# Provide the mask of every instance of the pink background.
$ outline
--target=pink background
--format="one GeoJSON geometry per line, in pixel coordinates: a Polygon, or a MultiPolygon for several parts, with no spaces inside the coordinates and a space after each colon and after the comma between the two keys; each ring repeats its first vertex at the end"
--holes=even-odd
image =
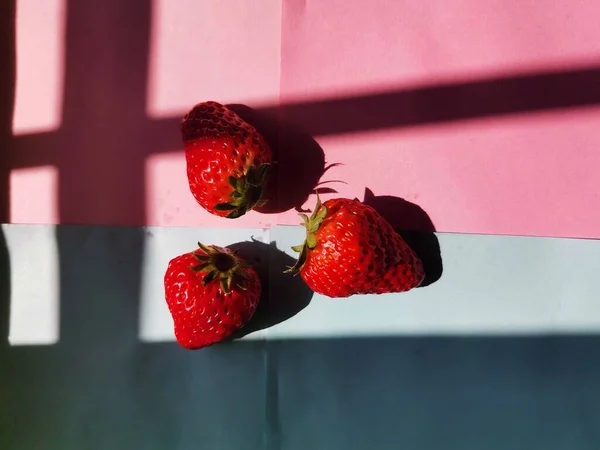
{"type": "Polygon", "coordinates": [[[235,222],[216,218],[198,208],[188,191],[177,127],[181,115],[198,100],[243,103],[259,109],[281,106],[285,118],[313,135],[323,149],[327,163],[342,162],[323,177],[345,181],[329,184],[342,195],[362,198],[367,187],[377,195],[399,196],[424,208],[439,231],[600,238],[600,197],[597,179],[600,166],[600,33],[597,22],[600,6],[596,1],[470,0],[381,0],[297,0],[269,1],[256,8],[242,1],[152,1],[146,10],[116,1],[92,2],[18,0],[17,29],[18,70],[12,147],[11,222],[250,227],[299,223],[295,210],[274,216],[251,213],[235,222]]]}

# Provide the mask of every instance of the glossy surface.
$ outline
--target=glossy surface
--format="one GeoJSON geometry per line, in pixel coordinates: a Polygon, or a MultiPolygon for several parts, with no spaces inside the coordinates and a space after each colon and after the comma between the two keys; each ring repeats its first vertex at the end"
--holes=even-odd
{"type": "Polygon", "coordinates": [[[377,294],[407,291],[419,285],[424,277],[422,262],[387,222],[370,207],[353,200],[345,199],[333,199],[324,203],[328,213],[315,234],[317,241],[316,247],[307,251],[306,263],[301,271],[302,277],[312,289],[330,297],[345,297],[356,294],[377,294]]]}
{"type": "Polygon", "coordinates": [[[221,341],[229,336],[249,321],[256,309],[260,296],[261,288],[258,276],[253,268],[245,269],[250,277],[248,280],[244,279],[245,290],[232,283],[230,294],[225,294],[218,280],[214,280],[203,285],[202,281],[206,273],[192,271],[191,267],[199,264],[193,251],[171,259],[164,277],[165,296],[168,307],[173,319],[175,336],[179,344],[186,348],[197,349],[211,345],[221,341]]]}
{"type": "MultiPolygon", "coordinates": [[[[224,106],[212,101],[196,105],[184,118],[181,125],[181,131],[184,142],[188,181],[190,190],[197,202],[208,211],[216,215],[225,217],[231,210],[216,210],[214,206],[234,200],[230,195],[234,190],[228,178],[233,177],[239,180],[245,178],[249,171],[272,161],[272,152],[265,140],[256,129],[244,121],[236,114],[224,106]]],[[[250,209],[253,205],[245,203],[250,209]]]]}

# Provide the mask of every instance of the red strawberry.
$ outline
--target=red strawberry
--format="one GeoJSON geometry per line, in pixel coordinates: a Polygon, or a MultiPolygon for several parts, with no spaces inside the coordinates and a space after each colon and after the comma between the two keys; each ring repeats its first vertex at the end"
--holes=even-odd
{"type": "Polygon", "coordinates": [[[261,206],[266,202],[263,196],[273,158],[271,149],[261,134],[253,126],[242,120],[234,111],[216,102],[211,101],[198,104],[184,117],[180,127],[184,143],[189,187],[196,201],[210,213],[227,218],[238,218],[257,206],[261,206]]]}
{"type": "Polygon", "coordinates": [[[425,276],[422,262],[402,238],[374,209],[356,200],[340,198],[328,200],[322,205],[319,199],[311,217],[301,213],[307,231],[305,243],[294,248],[300,255],[296,265],[289,271],[298,271],[306,283],[313,291],[331,297],[348,297],[355,294],[377,294],[407,291],[418,286],[423,280],[425,276]]]}
{"type": "Polygon", "coordinates": [[[185,348],[196,349],[212,345],[223,340],[242,327],[251,319],[257,307],[261,293],[261,287],[258,275],[254,268],[237,256],[231,250],[215,246],[205,246],[198,242],[200,249],[178,256],[170,261],[164,277],[165,298],[174,322],[174,330],[177,342],[185,348]]]}

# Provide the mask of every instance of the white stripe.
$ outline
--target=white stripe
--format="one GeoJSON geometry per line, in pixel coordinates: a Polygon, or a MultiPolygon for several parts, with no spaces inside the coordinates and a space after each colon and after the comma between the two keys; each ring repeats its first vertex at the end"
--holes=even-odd
{"type": "MultiPolygon", "coordinates": [[[[269,338],[273,339],[401,335],[523,335],[553,333],[562,334],[600,333],[600,307],[597,271],[600,266],[600,241],[567,239],[447,234],[439,234],[439,238],[444,266],[442,278],[435,284],[403,294],[330,299],[315,294],[310,305],[292,318],[265,331],[249,335],[246,339],[269,338]]],[[[12,345],[37,345],[56,343],[59,336],[59,310],[58,259],[53,226],[3,225],[10,253],[12,292],[10,339],[12,345]]],[[[164,300],[163,275],[169,260],[177,255],[194,249],[198,240],[223,246],[255,238],[263,241],[276,240],[278,247],[293,256],[290,247],[302,241],[303,233],[301,227],[276,227],[270,230],[181,228],[147,227],[142,277],[139,327],[141,340],[150,342],[173,341],[172,322],[164,300]]]]}
{"type": "Polygon", "coordinates": [[[11,302],[10,316],[9,343],[14,346],[23,345],[46,345],[58,343],[59,338],[59,313],[60,303],[58,252],[56,243],[54,226],[18,225],[1,225],[6,238],[10,258],[11,302]]]}

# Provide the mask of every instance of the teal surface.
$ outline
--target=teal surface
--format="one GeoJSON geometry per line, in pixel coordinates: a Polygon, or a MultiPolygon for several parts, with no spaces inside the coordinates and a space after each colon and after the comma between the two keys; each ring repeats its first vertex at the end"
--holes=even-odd
{"type": "MultiPolygon", "coordinates": [[[[191,238],[234,240],[257,234],[260,230],[238,231],[109,227],[59,227],[54,230],[59,257],[60,309],[60,337],[55,344],[8,345],[8,312],[11,300],[9,281],[36,284],[36,270],[15,275],[10,268],[24,266],[24,245],[39,246],[43,227],[2,226],[2,260],[0,375],[0,448],[8,450],[47,449],[108,449],[133,448],[183,450],[203,448],[234,449],[330,450],[379,449],[503,449],[584,450],[600,448],[600,331],[597,301],[598,241],[479,236],[438,235],[444,268],[441,278],[430,286],[405,295],[331,300],[316,295],[302,298],[296,311],[244,339],[196,352],[182,350],[162,331],[153,335],[147,323],[164,324],[158,304],[163,294],[151,291],[165,258],[192,244],[191,238]]],[[[285,227],[264,235],[284,250],[299,237],[299,229],[285,227]]],[[[270,302],[285,301],[289,295],[273,276],[269,288],[270,302]]],[[[266,266],[278,253],[271,247],[266,266]]]]}

